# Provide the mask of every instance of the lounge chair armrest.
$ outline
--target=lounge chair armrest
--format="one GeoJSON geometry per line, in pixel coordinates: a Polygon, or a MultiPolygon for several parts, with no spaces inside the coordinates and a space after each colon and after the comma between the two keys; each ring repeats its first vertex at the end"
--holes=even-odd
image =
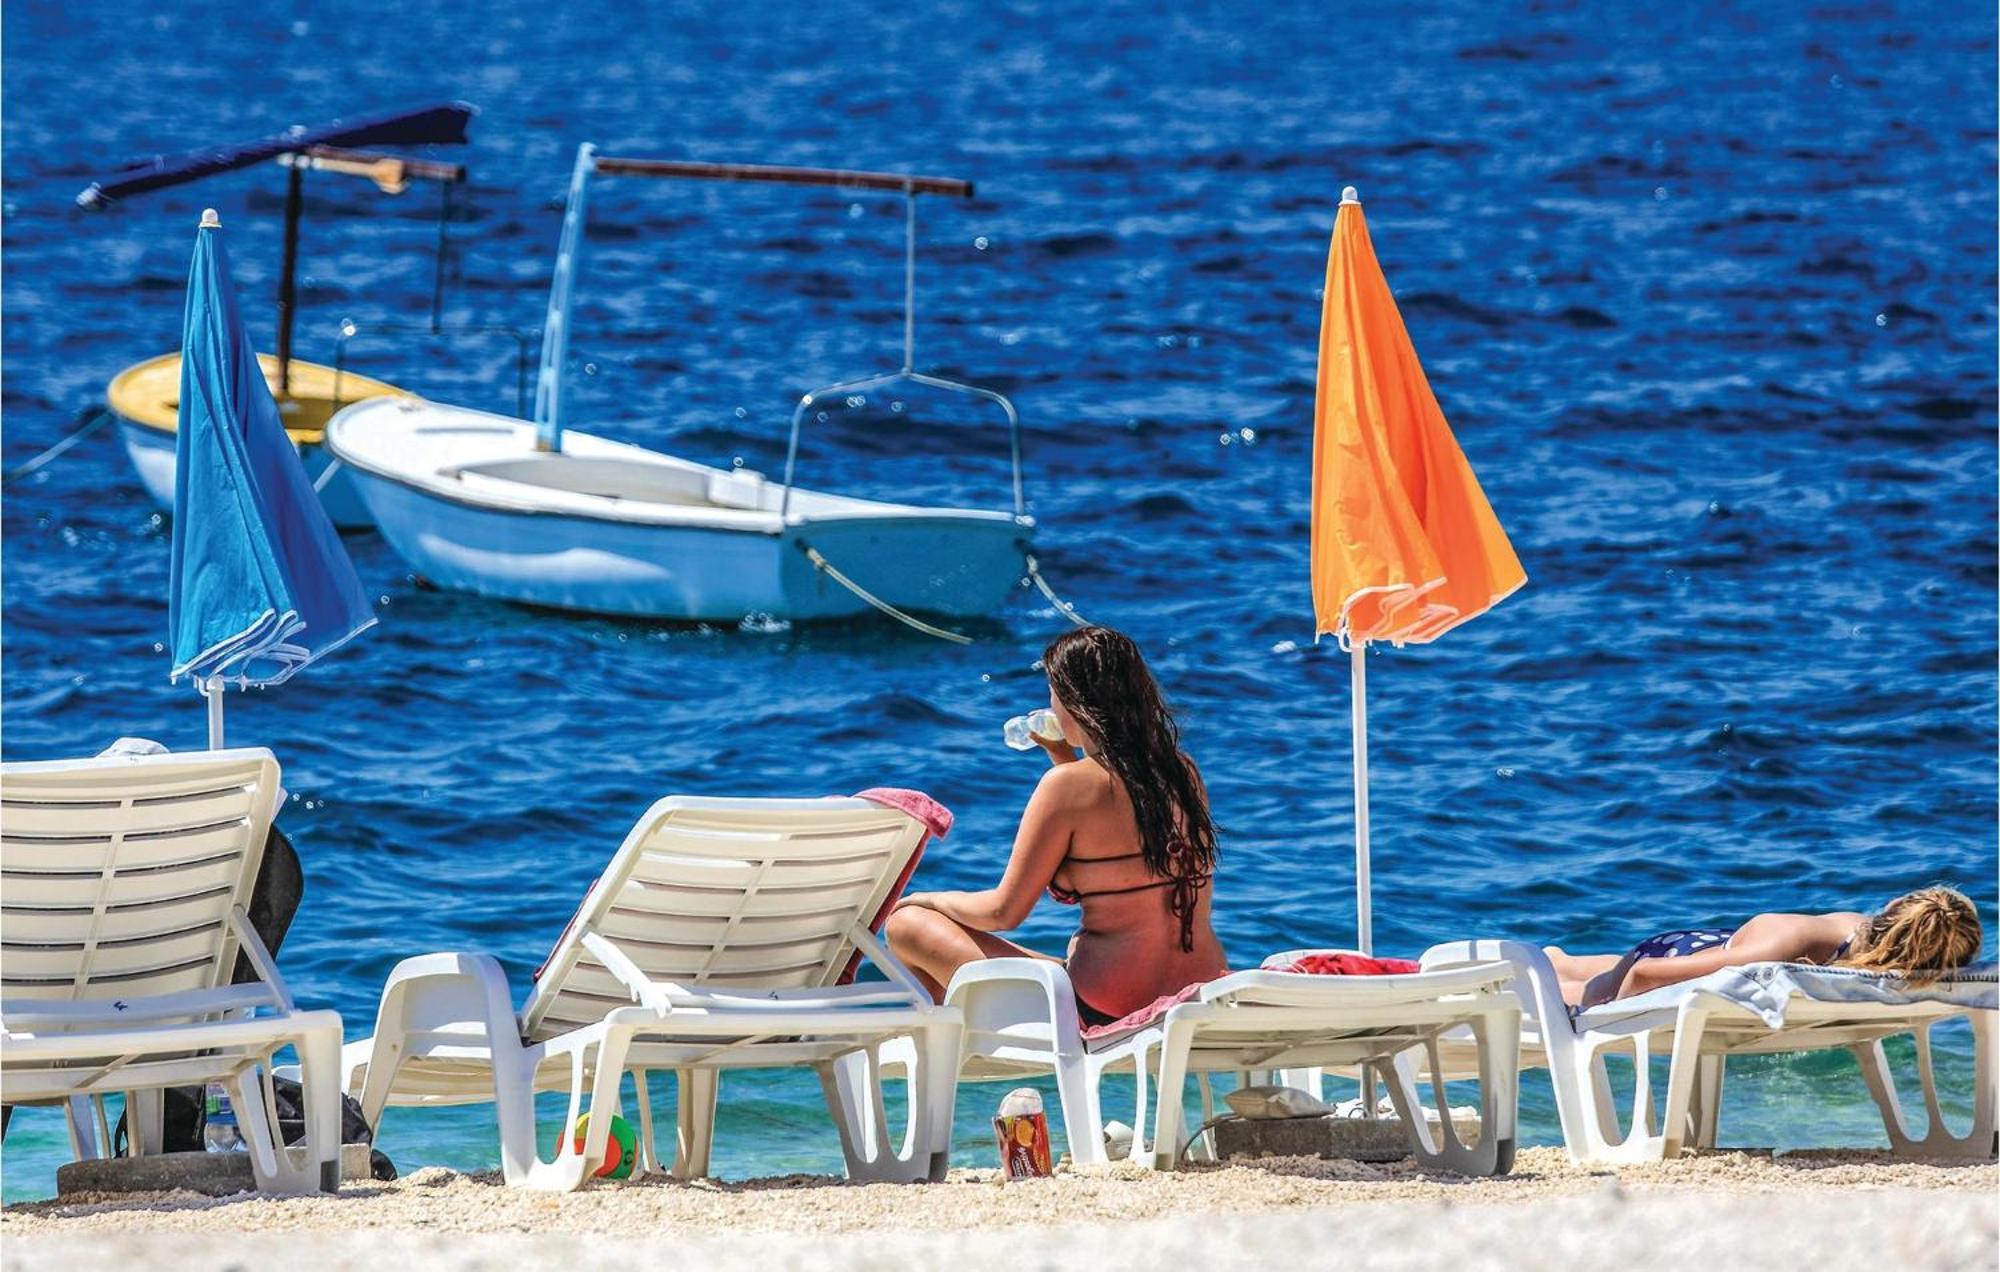
{"type": "Polygon", "coordinates": [[[359,1088],[363,1117],[375,1127],[391,1091],[395,1071],[406,1057],[438,1042],[485,1047],[496,1055],[521,1049],[523,1043],[504,970],[497,960],[486,954],[445,952],[412,957],[397,963],[385,983],[372,1037],[342,1049],[348,1090],[359,1088]]]}
{"type": "Polygon", "coordinates": [[[1522,1002],[1524,1015],[1546,1041],[1552,1035],[1566,1038],[1574,1033],[1555,969],[1541,947],[1522,941],[1485,939],[1433,945],[1420,956],[1420,965],[1424,971],[1442,970],[1479,963],[1504,962],[1514,967],[1514,989],[1522,1002]]]}
{"type": "Polygon", "coordinates": [[[269,986],[281,1009],[288,1011],[296,1010],[296,1006],[273,958],[250,922],[243,907],[239,905],[231,908],[229,921],[238,938],[241,950],[261,979],[269,986]]]}
{"type": "Polygon", "coordinates": [[[944,1003],[964,1011],[967,1052],[976,1054],[1004,1040],[1009,1031],[1028,1029],[1044,1032],[1049,1046],[1060,1055],[1079,1055],[1083,1049],[1074,991],[1066,967],[1051,960],[1016,958],[977,959],[961,967],[946,989],[944,1003]]]}

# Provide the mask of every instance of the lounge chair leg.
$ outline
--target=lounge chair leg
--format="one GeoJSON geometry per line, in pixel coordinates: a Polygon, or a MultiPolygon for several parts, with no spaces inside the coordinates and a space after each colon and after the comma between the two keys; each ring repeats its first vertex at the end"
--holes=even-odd
{"type": "MultiPolygon", "coordinates": [[[[495,1096],[495,1113],[500,1142],[503,1178],[510,1184],[525,1183],[538,1159],[534,1080],[536,1057],[522,1054],[520,1048],[504,1049],[496,1044],[492,1058],[492,1074],[495,1096]]],[[[373,1091],[376,1076],[372,1065],[366,1087],[373,1091]]]]}
{"type": "Polygon", "coordinates": [[[654,1138],[655,1127],[647,1071],[640,1067],[631,1071],[638,1117],[638,1150],[634,1170],[635,1174],[650,1173],[658,1169],[657,1148],[654,1138]]]}
{"type": "Polygon", "coordinates": [[[1178,1164],[1184,1115],[1183,1105],[1188,1056],[1194,1031],[1192,1025],[1181,1021],[1171,1021],[1164,1032],[1160,1047],[1159,1075],[1156,1093],[1157,1109],[1148,1163],[1153,1169],[1173,1170],[1178,1164]]]}
{"type": "Polygon", "coordinates": [[[128,1156],[150,1156],[162,1153],[164,1141],[164,1093],[157,1089],[126,1092],[126,1110],[128,1130],[128,1156]]]}
{"type": "Polygon", "coordinates": [[[911,1112],[910,1138],[905,1150],[919,1178],[941,1183],[948,1174],[954,1123],[957,1078],[962,1058],[963,1028],[956,1024],[936,1024],[924,1030],[919,1039],[922,1047],[918,1073],[910,1088],[911,1112]],[[921,1122],[916,1114],[922,1108],[921,1122]]]}
{"type": "Polygon", "coordinates": [[[264,1065],[253,1065],[242,1070],[227,1084],[234,1111],[259,1191],[272,1194],[298,1194],[312,1191],[314,1186],[306,1171],[291,1168],[276,1118],[267,1106],[267,1079],[262,1072],[264,1065]]]}
{"type": "MultiPolygon", "coordinates": [[[[1135,1110],[1132,1125],[1134,1139],[1126,1160],[1145,1161],[1150,1153],[1152,1121],[1149,1105],[1149,1084],[1152,1067],[1149,1057],[1153,1048],[1143,1043],[1134,1049],[1135,1110]]],[[[1101,1087],[1101,1070],[1095,1080],[1101,1087]]]]}
{"type": "Polygon", "coordinates": [[[672,1174],[678,1179],[704,1178],[708,1172],[714,1132],[715,1115],[719,1091],[719,1073],[713,1070],[694,1069],[678,1071],[677,1151],[672,1174]]]}
{"type": "Polygon", "coordinates": [[[1967,1014],[1974,1033],[1974,1113],[1972,1126],[1965,1136],[1953,1135],[1944,1123],[1937,1089],[1929,1031],[1935,1021],[1922,1022],[1912,1030],[1916,1042],[1918,1074],[1930,1123],[1922,1140],[1911,1135],[1880,1039],[1848,1048],[1859,1063],[1866,1084],[1881,1114],[1892,1154],[1899,1157],[1989,1161],[2000,1154],[2000,1130],[1996,1130],[1995,1101],[1995,1022],[1992,1012],[1976,1011],[1967,1014]]]}
{"type": "Polygon", "coordinates": [[[1699,1111],[1693,1106],[1704,1060],[1702,1045],[1708,1011],[1696,996],[1683,1003],[1678,1013],[1668,1075],[1667,1092],[1659,1137],[1659,1155],[1662,1160],[1679,1156],[1688,1138],[1692,1119],[1699,1111]]]}
{"type": "MultiPolygon", "coordinates": [[[[1215,1103],[1211,1075],[1205,1072],[1196,1075],[1197,1086],[1200,1093],[1202,1124],[1205,1128],[1215,1117],[1215,1103]]],[[[1216,1159],[1211,1147],[1212,1141],[1207,1130],[1196,1133],[1195,1142],[1188,1147],[1187,1157],[1192,1160],[1212,1164],[1216,1159]]]]}
{"type": "Polygon", "coordinates": [[[1503,1175],[1512,1170],[1517,1141],[1519,1010],[1510,1008],[1491,1010],[1469,1024],[1476,1043],[1481,1103],[1479,1141],[1468,1147],[1458,1136],[1443,1075],[1445,1071],[1435,1034],[1425,1044],[1439,1126],[1433,1133],[1417,1095],[1414,1049],[1406,1049],[1381,1069],[1394,1108],[1410,1133],[1413,1152],[1421,1166],[1470,1175],[1503,1175]]]}
{"type": "Polygon", "coordinates": [[[291,1194],[339,1191],[341,1166],[341,1041],[338,1019],[330,1013],[316,1013],[317,1022],[302,1021],[302,1029],[289,1041],[298,1054],[305,1127],[302,1143],[293,1149],[285,1144],[277,1115],[269,1060],[242,1069],[232,1085],[232,1098],[259,1189],[268,1193],[291,1194]]]}
{"type": "Polygon", "coordinates": [[[303,1146],[308,1170],[317,1168],[319,1191],[337,1192],[341,1181],[342,1147],[341,1035],[338,1023],[300,1038],[294,1044],[300,1058],[300,1077],[306,1129],[303,1146]]]}
{"type": "Polygon", "coordinates": [[[1661,1137],[1657,1133],[1649,1063],[1651,1031],[1644,1031],[1609,1044],[1599,1042],[1580,1045],[1573,1054],[1571,1067],[1585,1126],[1581,1144],[1570,1142],[1571,1157],[1581,1163],[1647,1162],[1660,1160],[1661,1137]],[[1605,1053],[1612,1045],[1631,1048],[1634,1087],[1630,1123],[1622,1129],[1605,1064],[1605,1053]]]}
{"type": "Polygon", "coordinates": [[[70,1097],[66,1104],[66,1117],[73,1155],[78,1160],[94,1159],[100,1156],[97,1137],[95,1133],[96,1119],[93,1115],[92,1101],[89,1096],[78,1095],[70,1097]]]}
{"type": "MultiPolygon", "coordinates": [[[[1102,1165],[1108,1161],[1104,1140],[1098,1076],[1086,1056],[1059,1056],[1056,1071],[1057,1086],[1065,1132],[1072,1161],[1078,1165],[1102,1165]]],[[[1144,1082],[1143,1075],[1140,1079],[1140,1097],[1143,1117],[1144,1082]]]]}
{"type": "MultiPolygon", "coordinates": [[[[827,1108],[838,1129],[847,1178],[853,1181],[874,1181],[881,1164],[887,1156],[887,1117],[882,1096],[883,1060],[879,1044],[856,1049],[818,1067],[827,1108]]],[[[916,1064],[911,1048],[891,1045],[892,1062],[900,1066],[916,1064]]]]}
{"type": "Polygon", "coordinates": [[[911,1035],[849,1053],[820,1068],[827,1105],[839,1129],[848,1178],[859,1181],[900,1182],[944,1179],[947,1169],[962,1033],[958,1025],[940,1022],[921,1027],[911,1035]],[[899,1144],[891,1143],[884,1097],[886,1075],[901,1072],[907,1095],[906,1126],[899,1144]]]}
{"type": "MultiPolygon", "coordinates": [[[[544,1162],[536,1155],[524,1178],[507,1180],[540,1191],[573,1192],[598,1169],[604,1160],[614,1110],[618,1103],[632,1031],[628,1027],[606,1026],[595,1040],[580,1041],[571,1054],[571,1095],[566,1118],[559,1131],[555,1158],[544,1162]],[[577,1147],[572,1131],[580,1111],[589,1113],[583,1145],[577,1147]],[[582,1108],[588,1073],[588,1108],[582,1108]]],[[[532,1121],[532,1070],[528,1071],[527,1096],[532,1121]]]]}
{"type": "Polygon", "coordinates": [[[1696,1148],[1713,1149],[1718,1141],[1720,1111],[1725,1073],[1726,1058],[1719,1053],[1700,1057],[1691,1100],[1689,1117],[1691,1142],[1696,1148]]]}

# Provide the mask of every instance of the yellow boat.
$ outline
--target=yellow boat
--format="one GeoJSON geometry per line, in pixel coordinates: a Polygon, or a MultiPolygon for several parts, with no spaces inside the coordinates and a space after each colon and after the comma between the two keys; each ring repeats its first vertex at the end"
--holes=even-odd
{"type": "MultiPolygon", "coordinates": [[[[327,419],[343,406],[374,397],[413,395],[387,382],[293,358],[285,391],[280,393],[280,362],[274,354],[259,354],[260,363],[291,437],[333,523],[342,529],[366,529],[375,524],[347,474],[337,471],[325,478],[331,460],[322,447],[327,419]]],[[[106,398],[133,466],[153,499],[169,512],[174,506],[175,448],[181,373],[181,354],[172,352],[128,367],[109,383],[106,398]]]]}
{"type": "MultiPolygon", "coordinates": [[[[79,207],[101,209],[136,195],[273,160],[288,170],[282,261],[277,298],[277,353],[258,356],[287,428],[333,522],[341,528],[370,528],[375,524],[347,476],[331,465],[321,443],[326,422],[343,406],[376,396],[411,396],[395,385],[292,357],[297,265],[305,172],[314,171],[366,178],[387,194],[400,194],[414,178],[442,183],[448,195],[441,206],[439,285],[434,301],[433,331],[442,294],[444,236],[449,214],[449,189],[465,179],[464,166],[352,149],[356,146],[383,144],[400,146],[464,144],[474,108],[460,101],[341,121],[231,145],[208,146],[179,155],[155,155],[136,161],[91,184],[75,198],[79,207]]],[[[171,353],[127,367],[108,384],[107,400],[128,454],[149,494],[167,511],[174,510],[175,450],[181,366],[179,353],[171,353]]]]}

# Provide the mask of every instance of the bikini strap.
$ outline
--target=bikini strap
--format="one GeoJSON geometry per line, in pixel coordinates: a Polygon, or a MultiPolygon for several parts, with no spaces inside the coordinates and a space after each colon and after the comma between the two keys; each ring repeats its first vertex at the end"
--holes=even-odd
{"type": "Polygon", "coordinates": [[[1115,895],[1120,895],[1167,887],[1178,888],[1187,886],[1191,896],[1193,885],[1207,881],[1210,876],[1203,875],[1183,878],[1177,877],[1124,888],[1070,893],[1079,899],[1115,895]]]}

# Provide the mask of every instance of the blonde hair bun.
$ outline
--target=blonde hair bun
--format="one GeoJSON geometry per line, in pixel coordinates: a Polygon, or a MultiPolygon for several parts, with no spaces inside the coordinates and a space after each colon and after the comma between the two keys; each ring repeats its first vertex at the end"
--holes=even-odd
{"type": "Polygon", "coordinates": [[[1967,965],[1978,955],[1983,938],[1978,912],[1971,900],[1953,887],[1935,885],[1899,896],[1865,921],[1857,933],[1851,953],[1839,962],[1846,967],[1900,974],[1917,987],[1933,982],[1945,973],[1967,965]]]}

